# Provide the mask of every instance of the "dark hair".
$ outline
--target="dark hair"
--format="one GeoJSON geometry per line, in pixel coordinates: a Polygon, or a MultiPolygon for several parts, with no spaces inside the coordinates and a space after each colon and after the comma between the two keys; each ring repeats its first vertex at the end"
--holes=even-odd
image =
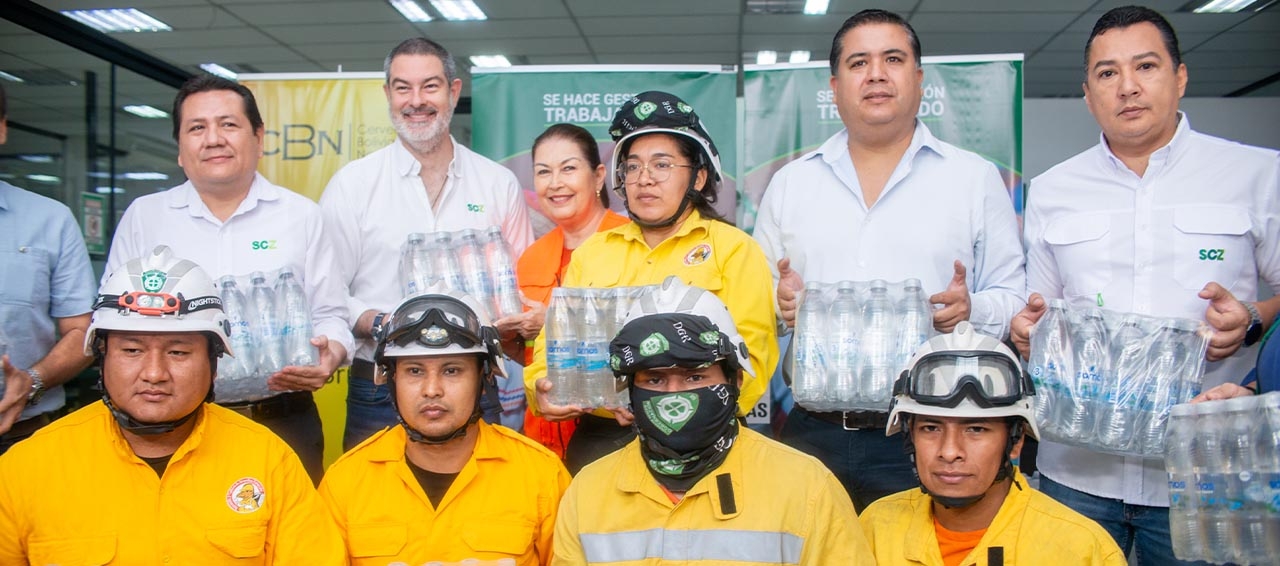
{"type": "Polygon", "coordinates": [[[186,81],[179,90],[174,101],[172,116],[173,129],[172,134],[174,139],[178,141],[182,117],[182,106],[188,97],[197,93],[217,91],[230,91],[239,95],[242,99],[244,111],[255,134],[264,127],[264,123],[252,91],[237,82],[209,74],[201,74],[186,81]]]}
{"type": "MultiPolygon", "coordinates": [[[[712,205],[717,201],[718,197],[719,182],[709,160],[703,153],[702,146],[691,138],[681,135],[671,135],[679,148],[681,155],[706,172],[706,180],[704,186],[696,192],[692,199],[691,203],[703,218],[729,223],[712,205]]],[[[696,175],[697,169],[692,172],[696,175]]]]}
{"type": "Polygon", "coordinates": [[[451,83],[457,76],[457,70],[456,63],[446,48],[434,41],[424,37],[414,37],[403,41],[390,52],[384,61],[384,72],[385,80],[389,85],[391,63],[395,57],[402,55],[428,55],[437,57],[442,63],[447,82],[451,83]]]}
{"type": "Polygon", "coordinates": [[[7,96],[5,92],[4,88],[2,84],[0,84],[0,120],[4,120],[7,116],[7,96]]]}
{"type": "Polygon", "coordinates": [[[912,26],[898,14],[880,9],[865,9],[846,19],[833,38],[829,62],[832,75],[834,76],[839,66],[839,62],[843,47],[843,39],[846,33],[859,26],[866,24],[893,24],[901,26],[908,35],[913,53],[917,66],[921,66],[921,46],[918,36],[912,26]]]}
{"type": "MultiPolygon", "coordinates": [[[[549,127],[536,138],[531,149],[531,156],[543,142],[555,139],[562,139],[574,143],[586,159],[593,173],[602,165],[598,144],[591,134],[585,129],[577,125],[565,123],[558,123],[549,127]]],[[[598,192],[603,207],[608,208],[610,203],[608,191],[602,190],[598,192]]]]}
{"type": "Polygon", "coordinates": [[[1090,49],[1095,38],[1109,30],[1118,28],[1122,29],[1144,22],[1152,24],[1160,32],[1165,47],[1172,61],[1174,71],[1182,64],[1182,56],[1176,34],[1169,22],[1159,13],[1147,7],[1131,5],[1114,8],[1102,15],[1096,22],[1086,43],[1084,55],[1085,74],[1087,79],[1089,73],[1088,69],[1090,49]]]}

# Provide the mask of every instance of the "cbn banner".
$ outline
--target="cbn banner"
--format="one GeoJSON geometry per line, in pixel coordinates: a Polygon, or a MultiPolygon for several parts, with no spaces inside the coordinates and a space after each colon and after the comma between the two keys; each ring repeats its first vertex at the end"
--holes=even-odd
{"type": "Polygon", "coordinates": [[[332,175],[345,164],[382,148],[395,139],[395,132],[389,120],[386,99],[382,89],[384,78],[382,73],[311,73],[292,75],[240,75],[240,82],[253,91],[265,122],[264,155],[258,170],[276,184],[317,200],[332,175]]]}
{"type": "MultiPolygon", "coordinates": [[[[538,211],[537,200],[533,196],[531,147],[534,139],[550,125],[563,122],[576,124],[589,130],[600,144],[603,160],[607,165],[612,155],[613,144],[607,131],[616,109],[635,94],[650,90],[661,90],[677,95],[693,107],[716,144],[726,175],[715,207],[730,218],[737,206],[736,153],[735,69],[716,66],[583,66],[524,66],[501,69],[472,69],[473,149],[511,169],[520,181],[531,209],[538,211]]],[[[544,223],[537,231],[542,234],[552,227],[544,223]]]]}
{"type": "MultiPolygon", "coordinates": [[[[388,107],[382,88],[384,77],[382,73],[308,73],[304,74],[241,74],[238,80],[253,91],[265,123],[264,155],[259,164],[259,172],[276,184],[318,201],[330,178],[345,164],[380,149],[393,141],[396,135],[388,116],[388,107]]],[[[337,371],[326,386],[317,391],[315,397],[323,424],[325,440],[325,465],[331,464],[342,452],[347,386],[347,367],[337,371]]]]}
{"type": "MultiPolygon", "coordinates": [[[[1019,216],[1022,210],[1022,54],[923,57],[925,76],[918,116],[938,138],[983,156],[997,166],[1009,190],[1019,216]]],[[[749,232],[753,228],[758,204],[774,173],[788,162],[812,150],[843,128],[829,82],[831,74],[826,62],[790,66],[747,66],[744,71],[744,107],[742,192],[737,216],[740,227],[749,232]]]]}

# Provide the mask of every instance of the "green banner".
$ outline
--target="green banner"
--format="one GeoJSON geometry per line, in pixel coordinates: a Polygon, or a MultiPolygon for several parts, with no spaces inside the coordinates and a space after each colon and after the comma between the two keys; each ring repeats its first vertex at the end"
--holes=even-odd
{"type": "MultiPolygon", "coordinates": [[[[925,70],[923,96],[918,115],[938,138],[985,157],[999,168],[1019,216],[1022,209],[1021,147],[1023,79],[1021,54],[1015,55],[927,57],[922,60],[925,70]]],[[[785,164],[815,148],[843,128],[830,87],[830,70],[825,62],[796,66],[748,66],[744,72],[744,106],[742,191],[737,216],[740,227],[751,232],[758,205],[772,175],[785,164]]]]}
{"type": "MultiPolygon", "coordinates": [[[[589,130],[598,141],[606,167],[612,155],[613,144],[607,131],[615,111],[634,94],[650,90],[660,90],[675,94],[694,107],[717,146],[725,173],[716,208],[731,218],[737,207],[737,170],[735,98],[736,82],[735,70],[712,66],[525,66],[502,69],[473,69],[472,96],[472,149],[508,167],[520,181],[531,210],[538,210],[538,203],[533,194],[531,147],[534,139],[550,125],[563,122],[576,124],[589,130]]],[[[541,224],[539,234],[551,228],[549,224],[541,224]]],[[[614,198],[614,208],[621,211],[621,204],[614,198]]]]}

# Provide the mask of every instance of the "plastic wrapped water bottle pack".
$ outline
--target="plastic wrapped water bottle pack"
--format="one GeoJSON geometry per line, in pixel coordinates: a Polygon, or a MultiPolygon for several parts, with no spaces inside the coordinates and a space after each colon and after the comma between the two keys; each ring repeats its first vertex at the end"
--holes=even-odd
{"type": "Polygon", "coordinates": [[[230,341],[234,356],[220,360],[215,387],[215,400],[220,403],[230,403],[259,400],[280,393],[267,389],[267,378],[287,365],[307,366],[316,364],[318,351],[310,342],[313,335],[310,307],[301,280],[291,268],[286,267],[272,272],[255,272],[246,276],[223,276],[218,281],[219,291],[230,327],[230,341]]]}

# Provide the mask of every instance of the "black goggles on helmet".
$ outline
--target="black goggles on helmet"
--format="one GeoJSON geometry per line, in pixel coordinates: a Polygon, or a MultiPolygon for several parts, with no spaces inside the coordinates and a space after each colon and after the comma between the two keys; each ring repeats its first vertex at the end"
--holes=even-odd
{"type": "Polygon", "coordinates": [[[927,354],[921,357],[912,368],[903,372],[894,387],[894,395],[906,395],[920,404],[950,408],[954,408],[966,397],[981,408],[1001,407],[1013,405],[1034,392],[1030,379],[1015,361],[1004,355],[988,351],[942,351],[927,354]]]}
{"type": "Polygon", "coordinates": [[[379,332],[378,340],[379,344],[393,344],[402,348],[416,341],[428,347],[446,347],[454,343],[464,348],[471,348],[483,344],[483,331],[476,313],[464,303],[456,298],[443,295],[427,295],[412,299],[399,307],[379,332]]]}

